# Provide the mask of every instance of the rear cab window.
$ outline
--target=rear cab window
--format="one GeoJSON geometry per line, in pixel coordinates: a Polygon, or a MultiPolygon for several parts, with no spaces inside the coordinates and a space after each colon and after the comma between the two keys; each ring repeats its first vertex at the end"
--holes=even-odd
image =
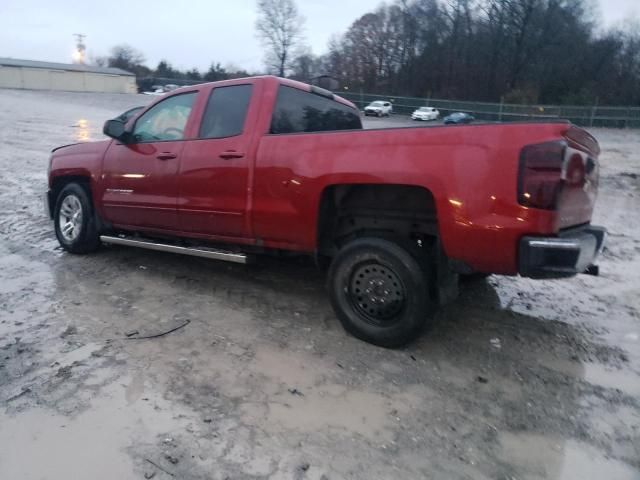
{"type": "Polygon", "coordinates": [[[273,112],[270,130],[270,134],[281,134],[330,131],[351,130],[362,129],[362,124],[358,110],[321,95],[280,84],[276,103],[273,112]]]}

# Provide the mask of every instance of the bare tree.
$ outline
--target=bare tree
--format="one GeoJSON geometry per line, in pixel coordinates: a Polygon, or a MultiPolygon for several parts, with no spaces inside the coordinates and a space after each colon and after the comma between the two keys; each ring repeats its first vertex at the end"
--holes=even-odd
{"type": "Polygon", "coordinates": [[[107,59],[107,66],[112,67],[119,68],[136,74],[138,76],[142,76],[148,74],[150,70],[144,66],[145,58],[143,54],[132,46],[125,44],[113,46],[107,59]]]}
{"type": "Polygon", "coordinates": [[[92,54],[89,54],[88,59],[88,64],[100,67],[106,67],[108,64],[108,58],[105,56],[96,56],[92,54]]]}
{"type": "Polygon", "coordinates": [[[109,67],[125,68],[132,65],[136,65],[144,63],[145,59],[143,54],[130,45],[124,44],[118,45],[111,48],[110,55],[108,58],[109,67]]]}
{"type": "Polygon", "coordinates": [[[320,58],[315,56],[310,50],[301,49],[294,58],[291,63],[291,73],[290,78],[304,82],[311,83],[311,80],[322,73],[322,64],[320,58]]]}
{"type": "Polygon", "coordinates": [[[356,19],[342,35],[333,37],[322,60],[323,73],[329,73],[351,90],[360,89],[366,92],[399,95],[441,97],[460,99],[498,101],[502,98],[509,103],[534,103],[591,104],[598,99],[600,103],[631,106],[640,105],[640,25],[636,24],[601,32],[590,8],[591,0],[391,0],[356,19]]]}
{"type": "Polygon", "coordinates": [[[294,0],[258,0],[258,18],[256,24],[257,33],[267,49],[267,64],[277,72],[279,76],[284,77],[293,57],[293,51],[302,38],[302,26],[304,19],[299,13],[294,0]]]}
{"type": "Polygon", "coordinates": [[[89,53],[87,64],[101,67],[109,67],[118,68],[133,73],[138,77],[144,77],[149,75],[153,72],[145,65],[145,58],[142,52],[131,46],[123,43],[110,48],[109,55],[100,56],[89,53]]]}

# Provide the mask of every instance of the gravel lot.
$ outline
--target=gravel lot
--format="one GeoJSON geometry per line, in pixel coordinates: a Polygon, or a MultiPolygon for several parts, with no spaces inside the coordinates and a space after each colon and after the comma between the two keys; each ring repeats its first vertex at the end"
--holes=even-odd
{"type": "MultiPolygon", "coordinates": [[[[610,243],[601,260],[601,276],[542,282],[498,277],[465,286],[458,302],[438,313],[431,329],[405,350],[390,351],[368,345],[346,335],[331,311],[320,273],[308,262],[265,259],[249,267],[113,246],[90,256],[72,256],[60,251],[42,205],[49,151],[60,144],[99,139],[103,120],[151,99],[141,95],[83,94],[0,90],[0,479],[8,479],[276,479],[640,479],[640,213],[640,133],[636,131],[594,130],[603,147],[601,193],[594,221],[611,229],[610,243]],[[149,336],[184,324],[188,325],[166,336],[145,340],[128,340],[127,331],[149,336]]],[[[416,125],[406,118],[366,120],[369,127],[416,125]]]]}

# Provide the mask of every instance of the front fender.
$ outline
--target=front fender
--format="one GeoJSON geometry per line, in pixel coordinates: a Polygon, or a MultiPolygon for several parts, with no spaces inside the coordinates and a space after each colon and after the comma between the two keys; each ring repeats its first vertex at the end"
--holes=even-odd
{"type": "MultiPolygon", "coordinates": [[[[64,181],[65,178],[75,179],[82,178],[89,182],[92,192],[96,191],[95,185],[100,182],[102,166],[102,160],[111,140],[83,143],[75,144],[57,148],[52,151],[50,162],[48,181],[49,190],[54,193],[64,181]]],[[[94,204],[99,210],[99,205],[93,197],[94,204]]]]}

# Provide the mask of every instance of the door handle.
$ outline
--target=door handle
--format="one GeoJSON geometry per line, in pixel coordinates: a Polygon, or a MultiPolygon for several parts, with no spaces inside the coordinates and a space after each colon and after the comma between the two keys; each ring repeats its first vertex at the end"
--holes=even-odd
{"type": "Polygon", "coordinates": [[[169,152],[163,152],[159,154],[158,154],[156,158],[160,160],[168,160],[177,158],[177,154],[169,152]]]}
{"type": "Polygon", "coordinates": [[[246,155],[242,152],[232,151],[225,151],[220,154],[219,157],[223,159],[233,159],[242,158],[246,155]]]}

